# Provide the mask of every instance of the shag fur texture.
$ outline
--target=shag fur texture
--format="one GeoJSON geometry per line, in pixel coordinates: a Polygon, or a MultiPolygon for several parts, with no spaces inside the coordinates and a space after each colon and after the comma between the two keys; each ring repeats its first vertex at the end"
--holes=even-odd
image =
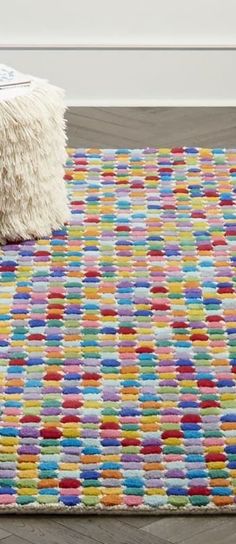
{"type": "Polygon", "coordinates": [[[43,81],[34,80],[29,94],[6,101],[0,102],[0,244],[34,238],[49,236],[52,230],[61,227],[68,219],[68,209],[65,184],[63,180],[63,165],[65,161],[65,146],[66,142],[65,129],[63,91],[43,81]]]}

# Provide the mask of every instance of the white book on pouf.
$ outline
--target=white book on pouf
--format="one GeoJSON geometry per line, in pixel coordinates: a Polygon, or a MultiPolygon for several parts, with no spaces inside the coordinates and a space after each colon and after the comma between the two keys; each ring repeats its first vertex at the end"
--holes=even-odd
{"type": "Polygon", "coordinates": [[[40,79],[20,72],[9,66],[0,63],[0,102],[10,100],[23,95],[27,94],[31,91],[32,85],[35,81],[40,81],[40,79]]]}
{"type": "Polygon", "coordinates": [[[32,78],[28,75],[22,73],[10,67],[3,64],[0,64],[0,89],[4,89],[15,86],[30,85],[32,78]]]}

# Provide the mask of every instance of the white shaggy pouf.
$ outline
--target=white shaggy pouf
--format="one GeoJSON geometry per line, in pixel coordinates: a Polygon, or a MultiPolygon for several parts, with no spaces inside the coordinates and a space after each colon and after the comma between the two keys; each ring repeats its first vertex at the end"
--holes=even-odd
{"type": "Polygon", "coordinates": [[[0,101],[0,244],[9,241],[17,241],[49,236],[52,230],[61,227],[68,219],[68,210],[63,167],[66,155],[65,148],[66,139],[65,130],[63,91],[41,80],[33,80],[28,93],[6,101],[0,101]]]}

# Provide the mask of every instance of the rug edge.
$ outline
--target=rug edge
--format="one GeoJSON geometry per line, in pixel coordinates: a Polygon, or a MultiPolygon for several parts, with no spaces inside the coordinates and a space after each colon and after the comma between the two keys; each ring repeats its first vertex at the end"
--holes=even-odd
{"type": "Polygon", "coordinates": [[[187,514],[200,515],[209,515],[213,514],[216,515],[229,514],[236,515],[236,504],[218,507],[216,506],[200,507],[202,506],[197,507],[191,506],[179,508],[169,506],[167,507],[117,507],[117,506],[108,508],[99,506],[98,508],[90,507],[73,506],[55,505],[37,505],[36,506],[30,505],[25,506],[9,505],[0,505],[0,515],[12,514],[24,515],[25,514],[56,514],[63,513],[63,515],[87,515],[91,514],[104,515],[155,515],[183,515],[187,514]]]}

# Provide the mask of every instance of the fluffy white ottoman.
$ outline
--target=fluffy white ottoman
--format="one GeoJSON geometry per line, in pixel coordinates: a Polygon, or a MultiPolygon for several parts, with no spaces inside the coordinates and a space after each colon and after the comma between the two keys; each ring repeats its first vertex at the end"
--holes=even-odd
{"type": "Polygon", "coordinates": [[[16,241],[49,236],[52,230],[61,227],[68,219],[68,210],[65,184],[63,178],[63,164],[65,160],[65,135],[63,91],[41,80],[36,80],[31,83],[30,89],[27,94],[5,101],[0,100],[0,244],[9,241],[16,241]]]}

